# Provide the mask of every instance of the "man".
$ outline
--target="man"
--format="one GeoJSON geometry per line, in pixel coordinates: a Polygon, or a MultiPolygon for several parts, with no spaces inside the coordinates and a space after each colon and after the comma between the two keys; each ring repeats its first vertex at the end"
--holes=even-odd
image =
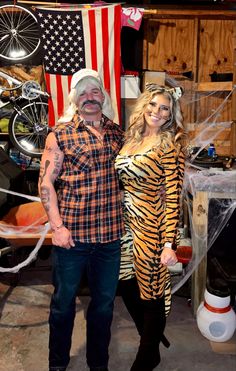
{"type": "Polygon", "coordinates": [[[49,371],[64,371],[69,363],[71,342],[75,313],[75,301],[82,275],[86,270],[91,297],[87,312],[87,362],[91,371],[108,371],[108,350],[110,339],[110,329],[113,313],[113,305],[118,281],[120,260],[120,238],[124,232],[123,228],[120,197],[117,177],[114,168],[114,160],[122,144],[123,136],[121,129],[106,116],[110,117],[112,112],[110,99],[103,87],[100,77],[96,71],[88,69],[82,69],[73,75],[71,83],[71,91],[69,96],[70,106],[61,121],[48,136],[41,162],[39,189],[41,199],[48,216],[52,231],[53,255],[53,282],[55,290],[51,300],[49,323],[50,330],[49,343],[49,371]]]}

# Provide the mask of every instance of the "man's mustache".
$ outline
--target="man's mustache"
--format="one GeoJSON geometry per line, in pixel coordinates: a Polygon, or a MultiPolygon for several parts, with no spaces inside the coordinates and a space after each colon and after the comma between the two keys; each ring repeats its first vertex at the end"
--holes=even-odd
{"type": "Polygon", "coordinates": [[[100,108],[101,109],[102,109],[102,105],[99,101],[93,100],[88,100],[84,101],[81,107],[82,108],[85,106],[83,105],[90,104],[97,104],[100,108]]]}

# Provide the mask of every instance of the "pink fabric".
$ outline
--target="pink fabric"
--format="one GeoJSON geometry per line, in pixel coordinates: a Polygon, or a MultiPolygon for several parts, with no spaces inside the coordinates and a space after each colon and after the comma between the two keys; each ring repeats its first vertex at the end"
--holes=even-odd
{"type": "Polygon", "coordinates": [[[144,10],[143,8],[139,8],[132,7],[128,8],[122,8],[121,20],[121,24],[122,26],[126,26],[139,30],[141,23],[143,15],[144,10]]]}

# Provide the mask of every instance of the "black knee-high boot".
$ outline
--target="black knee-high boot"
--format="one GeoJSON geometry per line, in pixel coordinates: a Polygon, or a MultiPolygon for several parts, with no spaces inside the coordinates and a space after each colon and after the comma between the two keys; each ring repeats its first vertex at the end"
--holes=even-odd
{"type": "Polygon", "coordinates": [[[164,345],[168,347],[169,343],[163,334],[165,327],[166,321],[165,314],[165,310],[164,297],[156,300],[142,300],[144,315],[143,332],[142,330],[139,349],[134,362],[132,366],[130,371],[152,371],[160,362],[160,358],[159,345],[162,340],[164,345]]]}
{"type": "Polygon", "coordinates": [[[144,314],[142,302],[140,295],[138,284],[136,278],[131,278],[133,279],[121,280],[119,282],[119,291],[125,305],[136,326],[138,332],[140,337],[143,329],[144,314]]]}

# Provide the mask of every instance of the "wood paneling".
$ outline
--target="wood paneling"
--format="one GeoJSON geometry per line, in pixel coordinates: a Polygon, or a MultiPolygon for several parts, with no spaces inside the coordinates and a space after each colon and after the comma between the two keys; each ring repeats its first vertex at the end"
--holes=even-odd
{"type": "Polygon", "coordinates": [[[212,81],[210,76],[213,72],[222,73],[233,73],[233,32],[234,20],[200,20],[199,33],[199,70],[198,81],[203,82],[212,81]]]}
{"type": "Polygon", "coordinates": [[[194,43],[194,20],[178,19],[165,19],[157,20],[153,19],[151,20],[147,20],[145,24],[145,35],[144,37],[147,41],[147,45],[146,54],[144,54],[144,68],[149,70],[160,71],[184,72],[189,71],[193,71],[194,63],[194,49],[193,51],[194,43]]]}

